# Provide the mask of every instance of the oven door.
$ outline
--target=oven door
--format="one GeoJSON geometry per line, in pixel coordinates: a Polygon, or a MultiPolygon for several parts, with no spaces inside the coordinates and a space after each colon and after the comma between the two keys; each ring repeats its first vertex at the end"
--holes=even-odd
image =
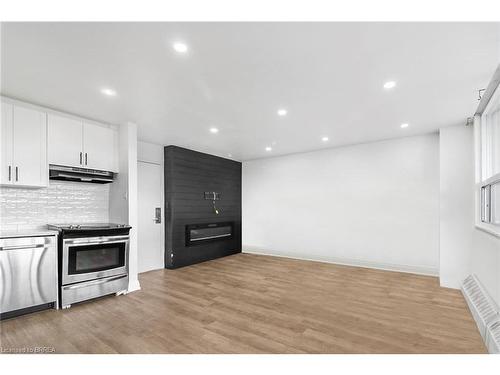
{"type": "Polygon", "coordinates": [[[105,236],[101,237],[63,239],[62,284],[66,285],[78,282],[128,273],[129,236],[105,236]]]}

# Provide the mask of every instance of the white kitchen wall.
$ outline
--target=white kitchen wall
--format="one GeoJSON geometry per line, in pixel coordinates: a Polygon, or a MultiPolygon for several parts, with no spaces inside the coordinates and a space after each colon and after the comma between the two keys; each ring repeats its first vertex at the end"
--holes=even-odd
{"type": "Polygon", "coordinates": [[[164,146],[147,142],[139,141],[137,143],[137,160],[139,161],[153,163],[163,165],[164,153],[164,146]]]}
{"type": "Polygon", "coordinates": [[[441,285],[447,287],[458,288],[465,277],[471,273],[475,273],[490,295],[500,307],[500,239],[492,235],[475,228],[474,215],[475,206],[474,189],[474,164],[473,127],[456,126],[440,129],[440,136],[441,213],[440,234],[441,241],[440,254],[440,269],[441,285]]]}
{"type": "Polygon", "coordinates": [[[4,187],[0,188],[0,230],[14,230],[46,228],[47,223],[62,223],[109,222],[109,185],[91,184],[57,181],[50,181],[49,187],[41,189],[31,189],[4,187]]]}
{"type": "Polygon", "coordinates": [[[138,227],[137,173],[137,124],[131,122],[119,126],[119,172],[110,188],[110,198],[109,209],[111,222],[122,223],[127,223],[132,227],[130,234],[129,263],[129,292],[141,289],[138,277],[137,258],[138,254],[137,247],[138,249],[137,234],[138,227]]]}
{"type": "Polygon", "coordinates": [[[439,266],[439,148],[437,133],[422,136],[412,137],[244,162],[243,171],[243,251],[268,254],[430,274],[437,274],[439,266]]]}

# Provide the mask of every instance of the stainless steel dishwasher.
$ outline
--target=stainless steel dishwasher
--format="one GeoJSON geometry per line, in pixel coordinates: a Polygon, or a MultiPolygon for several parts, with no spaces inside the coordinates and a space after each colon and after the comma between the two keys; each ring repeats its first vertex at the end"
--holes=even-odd
{"type": "Polygon", "coordinates": [[[0,239],[0,320],[23,314],[57,306],[58,271],[57,266],[57,243],[56,236],[38,236],[34,237],[26,237],[4,238],[0,239]]]}

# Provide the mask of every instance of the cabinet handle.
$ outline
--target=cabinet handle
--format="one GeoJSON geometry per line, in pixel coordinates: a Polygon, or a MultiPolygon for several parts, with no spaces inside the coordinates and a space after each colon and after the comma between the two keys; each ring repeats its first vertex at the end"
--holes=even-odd
{"type": "Polygon", "coordinates": [[[80,165],[84,165],[81,163],[83,163],[82,154],[84,153],[80,152],[80,165]]]}
{"type": "Polygon", "coordinates": [[[88,160],[87,153],[85,153],[85,163],[86,167],[88,164],[88,160]]]}
{"type": "Polygon", "coordinates": [[[20,181],[19,180],[19,169],[16,165],[15,171],[16,173],[16,182],[20,181]]]}
{"type": "Polygon", "coordinates": [[[8,169],[8,181],[11,181],[11,176],[12,172],[11,170],[12,168],[9,164],[8,169]]]}

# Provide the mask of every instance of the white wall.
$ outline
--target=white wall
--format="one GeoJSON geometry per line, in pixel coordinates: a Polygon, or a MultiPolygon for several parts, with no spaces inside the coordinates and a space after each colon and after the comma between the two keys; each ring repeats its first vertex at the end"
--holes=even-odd
{"type": "Polygon", "coordinates": [[[473,127],[455,126],[440,130],[440,177],[441,182],[440,197],[441,201],[440,250],[440,267],[441,285],[447,287],[458,288],[465,277],[474,272],[500,307],[500,239],[475,228],[474,223],[474,212],[475,208],[474,193],[474,164],[473,127]]]}
{"type": "Polygon", "coordinates": [[[438,134],[405,138],[253,161],[243,162],[243,251],[295,257],[432,274],[437,274],[439,265],[439,185],[438,134]]]}
{"type": "Polygon", "coordinates": [[[163,165],[164,155],[164,146],[147,142],[138,141],[137,152],[137,160],[139,161],[163,165]]]}
{"type": "Polygon", "coordinates": [[[472,234],[471,261],[471,269],[472,273],[476,274],[490,295],[495,301],[498,307],[500,304],[500,240],[492,235],[477,229],[474,229],[472,234]]]}
{"type": "Polygon", "coordinates": [[[110,186],[110,210],[109,214],[111,222],[126,223],[132,226],[130,233],[129,266],[129,292],[140,289],[137,266],[137,226],[138,228],[137,212],[137,125],[132,123],[127,123],[119,127],[119,171],[116,181],[110,186]]]}
{"type": "Polygon", "coordinates": [[[474,226],[474,161],[473,128],[464,126],[454,126],[441,129],[440,134],[440,282],[443,287],[459,288],[462,282],[471,272],[470,250],[472,246],[472,238],[471,234],[474,226]]]}

